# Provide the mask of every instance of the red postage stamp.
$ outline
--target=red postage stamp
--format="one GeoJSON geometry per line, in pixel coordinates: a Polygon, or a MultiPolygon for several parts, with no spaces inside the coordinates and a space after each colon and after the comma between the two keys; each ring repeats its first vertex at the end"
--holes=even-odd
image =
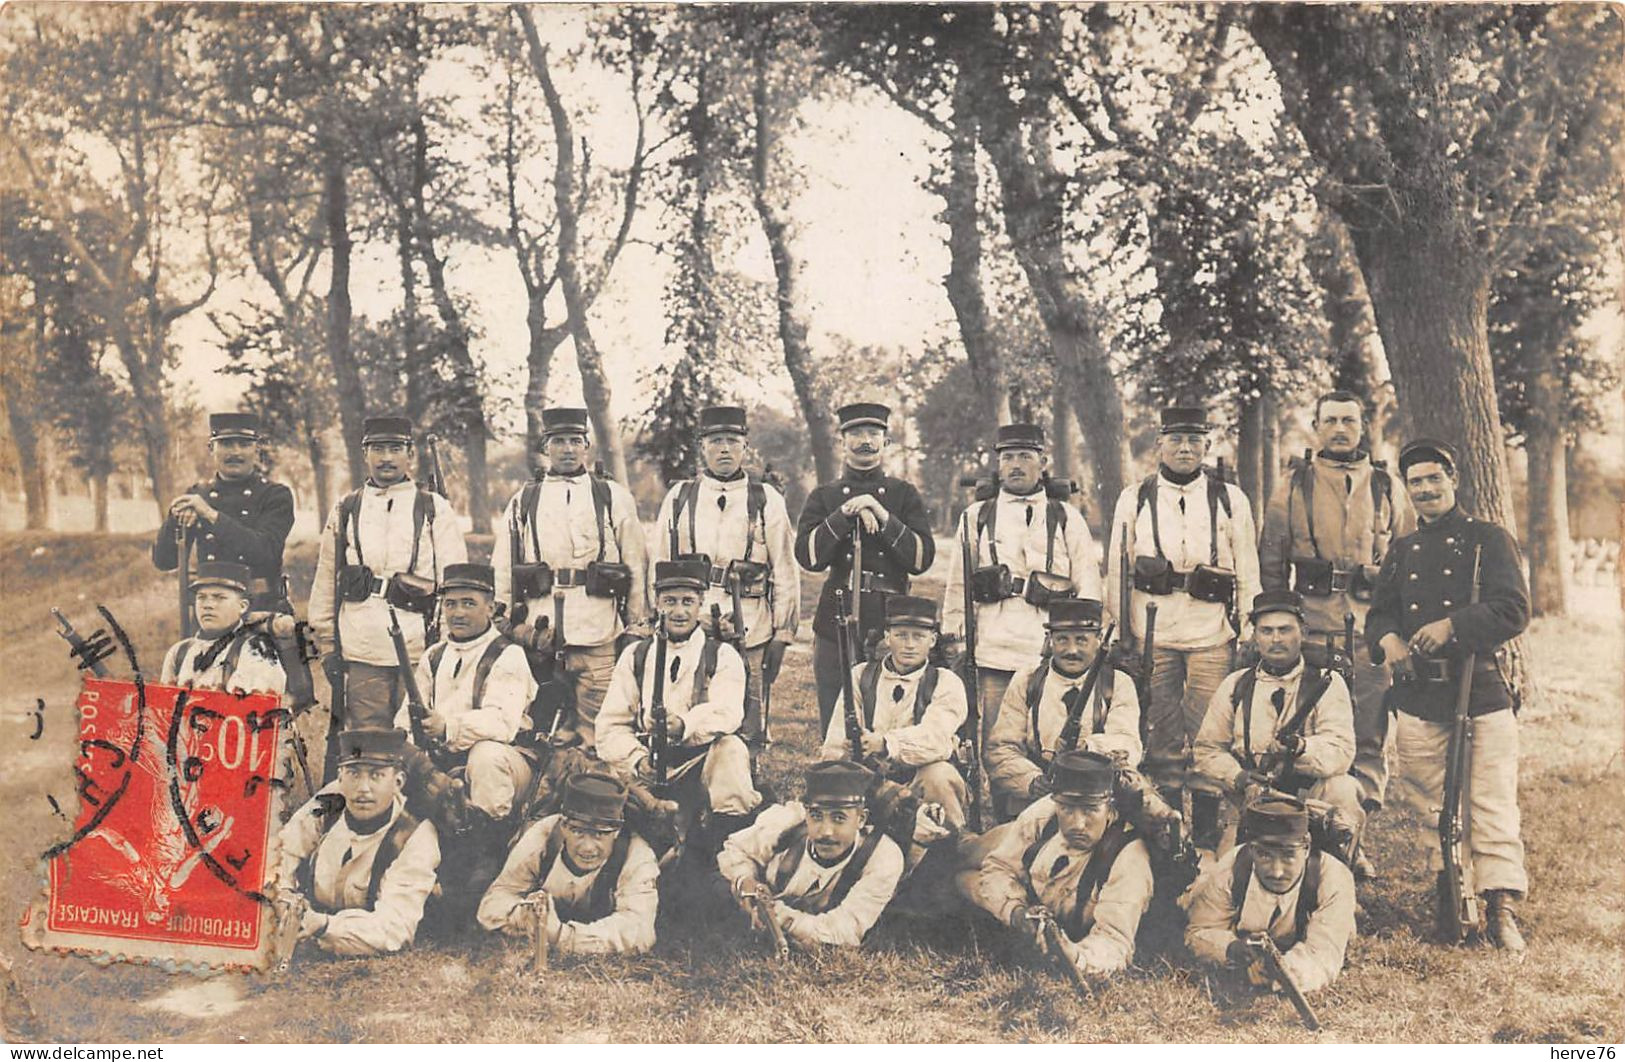
{"type": "Polygon", "coordinates": [[[265,889],[275,869],[276,802],[279,737],[285,716],[274,694],[251,695],[86,677],[78,701],[80,752],[74,769],[81,801],[71,837],[46,852],[46,892],[23,917],[23,937],[30,946],[195,969],[262,969],[269,961],[275,921],[265,889]]]}

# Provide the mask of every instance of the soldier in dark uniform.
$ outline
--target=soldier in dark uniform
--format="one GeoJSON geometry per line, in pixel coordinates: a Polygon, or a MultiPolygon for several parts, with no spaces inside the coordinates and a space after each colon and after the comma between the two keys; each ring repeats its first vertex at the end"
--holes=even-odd
{"type": "MultiPolygon", "coordinates": [[[[1528,889],[1517,799],[1518,735],[1514,699],[1495,652],[1527,627],[1531,605],[1514,538],[1496,524],[1469,516],[1456,506],[1457,466],[1454,451],[1445,443],[1423,438],[1407,445],[1399,455],[1398,469],[1420,521],[1415,532],[1395,540],[1379,573],[1364,632],[1373,661],[1388,664],[1395,683],[1389,697],[1397,710],[1396,773],[1411,800],[1430,820],[1441,804],[1447,747],[1465,654],[1475,653],[1468,712],[1474,720],[1467,788],[1472,812],[1467,837],[1475,884],[1486,900],[1489,939],[1502,949],[1521,952],[1525,945],[1515,919],[1515,903],[1528,889]],[[1481,559],[1479,601],[1469,604],[1474,549],[1481,559]]],[[[1439,849],[1431,823],[1424,829],[1424,842],[1437,866],[1439,849]]]]}
{"type": "Polygon", "coordinates": [[[807,571],[828,571],[814,619],[814,669],[820,713],[820,734],[826,733],[843,684],[835,611],[835,590],[850,587],[854,527],[862,529],[862,584],[858,612],[860,629],[866,641],[885,626],[884,593],[907,593],[910,576],[922,574],[931,566],[935,552],[928,514],[917,489],[910,483],[884,474],[880,468],[890,413],[889,407],[874,403],[853,403],[837,410],[846,469],[840,480],[816,487],[809,495],[798,522],[795,547],[797,561],[807,571]]]}
{"type": "Polygon", "coordinates": [[[286,485],[270,481],[256,467],[260,438],[258,417],[247,413],[211,413],[209,447],[217,469],[213,481],[196,483],[170,503],[152,550],[153,562],[160,571],[175,571],[180,561],[179,541],[182,531],[194,547],[194,564],[210,561],[224,561],[247,565],[252,575],[250,611],[293,611],[281,588],[283,547],[294,520],[293,494],[286,485]]]}

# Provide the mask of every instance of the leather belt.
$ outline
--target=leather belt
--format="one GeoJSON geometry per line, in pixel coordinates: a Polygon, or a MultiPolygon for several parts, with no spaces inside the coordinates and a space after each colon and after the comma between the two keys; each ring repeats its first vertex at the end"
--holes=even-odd
{"type": "Polygon", "coordinates": [[[727,576],[728,570],[725,566],[714,566],[710,567],[708,580],[711,586],[721,587],[727,585],[727,576]]]}
{"type": "Polygon", "coordinates": [[[865,592],[900,593],[907,593],[907,582],[899,577],[886,573],[866,570],[861,573],[860,582],[860,589],[865,592]]]}
{"type": "Polygon", "coordinates": [[[387,589],[388,581],[382,577],[377,576],[373,576],[368,586],[369,590],[369,596],[383,596],[387,589]]]}

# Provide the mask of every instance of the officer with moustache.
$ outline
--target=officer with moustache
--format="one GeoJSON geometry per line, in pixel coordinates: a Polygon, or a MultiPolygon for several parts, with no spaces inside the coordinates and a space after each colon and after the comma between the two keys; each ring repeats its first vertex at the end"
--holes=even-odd
{"type": "Polygon", "coordinates": [[[837,410],[845,465],[842,478],[811,491],[798,521],[795,549],[798,562],[807,571],[827,572],[814,619],[814,670],[820,714],[819,733],[827,733],[843,684],[835,604],[835,591],[851,588],[854,532],[861,535],[862,563],[860,594],[856,606],[861,636],[866,640],[885,625],[884,595],[907,592],[911,576],[924,573],[934,561],[935,549],[928,513],[917,489],[910,483],[884,474],[880,468],[891,410],[879,403],[852,403],[837,410]]]}
{"type": "Polygon", "coordinates": [[[219,561],[246,565],[250,570],[251,611],[293,611],[281,588],[283,548],[294,521],[293,493],[286,485],[270,481],[258,468],[258,451],[261,441],[258,416],[247,413],[214,413],[209,416],[209,449],[215,465],[214,479],[194,484],[171,502],[152,546],[153,563],[161,571],[174,571],[180,562],[180,542],[187,541],[195,550],[195,563],[219,561]]]}

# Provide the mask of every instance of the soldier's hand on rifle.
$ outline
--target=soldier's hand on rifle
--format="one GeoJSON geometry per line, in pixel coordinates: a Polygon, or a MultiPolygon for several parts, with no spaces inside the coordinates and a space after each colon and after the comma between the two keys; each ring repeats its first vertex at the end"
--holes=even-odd
{"type": "Polygon", "coordinates": [[[1254,962],[1254,954],[1244,935],[1238,934],[1226,947],[1226,963],[1233,967],[1242,968],[1254,962]]]}
{"type": "Polygon", "coordinates": [[[637,761],[634,767],[634,773],[638,780],[646,784],[653,784],[656,780],[656,774],[654,765],[650,756],[646,754],[637,761]]]}
{"type": "Polygon", "coordinates": [[[1017,907],[1011,914],[1011,924],[1014,929],[1030,938],[1038,949],[1047,953],[1047,947],[1045,931],[1045,923],[1052,917],[1045,906],[1041,905],[1022,906],[1017,907]]]}
{"type": "Polygon", "coordinates": [[[667,721],[667,728],[668,740],[673,743],[681,743],[687,733],[686,724],[681,716],[674,714],[668,714],[667,721]]]}
{"type": "Polygon", "coordinates": [[[1412,672],[1412,663],[1410,657],[1410,644],[1397,634],[1392,632],[1383,636],[1379,643],[1394,679],[1409,678],[1412,672]]]}
{"type": "Polygon", "coordinates": [[[865,532],[871,534],[877,533],[888,517],[887,510],[871,495],[860,495],[849,499],[841,507],[841,512],[848,517],[857,519],[861,524],[865,532]]]}
{"type": "Polygon", "coordinates": [[[1294,734],[1279,735],[1273,740],[1266,751],[1266,755],[1286,759],[1294,758],[1302,754],[1305,746],[1305,740],[1301,734],[1294,734]]]}
{"type": "Polygon", "coordinates": [[[326,929],[329,922],[330,916],[307,908],[302,917],[299,935],[300,940],[310,939],[326,929]]]}
{"type": "Polygon", "coordinates": [[[638,639],[652,637],[655,631],[654,622],[655,617],[649,616],[637,619],[627,625],[626,632],[630,637],[638,639]]]}
{"type": "Polygon", "coordinates": [[[862,755],[866,758],[883,758],[886,754],[885,737],[872,731],[864,731],[861,742],[862,755]]]}
{"type": "Polygon", "coordinates": [[[200,519],[211,524],[218,518],[219,512],[200,495],[195,493],[188,493],[180,496],[172,502],[169,511],[183,527],[194,527],[200,519]]]}
{"type": "Polygon", "coordinates": [[[447,736],[447,720],[441,713],[431,711],[426,716],[423,724],[426,735],[431,741],[444,742],[447,736]]]}
{"type": "Polygon", "coordinates": [[[1048,795],[1053,791],[1047,774],[1040,774],[1029,783],[1028,794],[1035,800],[1048,795]]]}
{"type": "Polygon", "coordinates": [[[530,928],[533,933],[539,921],[545,919],[545,927],[549,944],[556,946],[564,924],[558,917],[554,905],[546,892],[538,889],[525,897],[521,902],[528,910],[530,919],[530,928]]]}
{"type": "Polygon", "coordinates": [[[916,809],[914,830],[912,838],[915,843],[927,847],[952,835],[952,830],[947,827],[945,809],[938,803],[923,803],[916,809]]]}
{"type": "Polygon", "coordinates": [[[1454,637],[1453,621],[1448,617],[1427,624],[1413,634],[1409,642],[1411,650],[1426,655],[1433,655],[1445,647],[1454,637]]]}

